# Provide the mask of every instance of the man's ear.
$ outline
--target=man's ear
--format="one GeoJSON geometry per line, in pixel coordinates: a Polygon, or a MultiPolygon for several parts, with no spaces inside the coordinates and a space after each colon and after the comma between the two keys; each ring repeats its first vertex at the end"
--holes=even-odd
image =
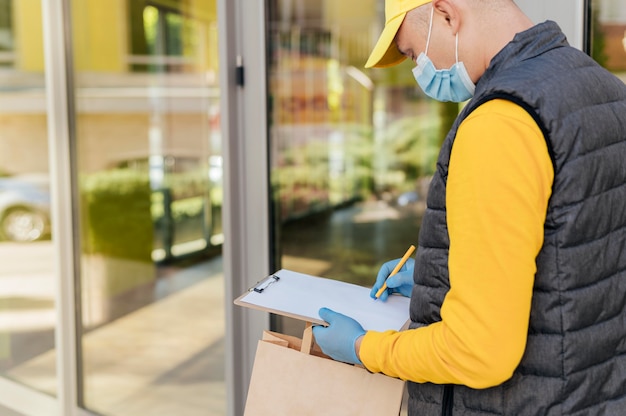
{"type": "Polygon", "coordinates": [[[456,0],[433,0],[432,5],[434,9],[435,14],[439,14],[440,16],[444,17],[453,35],[457,34],[461,25],[461,17],[460,8],[456,0]]]}

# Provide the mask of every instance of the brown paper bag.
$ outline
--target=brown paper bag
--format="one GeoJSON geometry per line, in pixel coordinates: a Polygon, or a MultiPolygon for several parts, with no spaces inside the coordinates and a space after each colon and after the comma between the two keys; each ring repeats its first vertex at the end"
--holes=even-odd
{"type": "Polygon", "coordinates": [[[249,416],[359,416],[367,415],[386,416],[399,416],[404,386],[404,382],[381,374],[373,374],[361,367],[335,361],[325,356],[316,345],[311,346],[311,327],[305,330],[304,340],[277,333],[265,331],[263,338],[258,344],[244,415],[249,416]]]}

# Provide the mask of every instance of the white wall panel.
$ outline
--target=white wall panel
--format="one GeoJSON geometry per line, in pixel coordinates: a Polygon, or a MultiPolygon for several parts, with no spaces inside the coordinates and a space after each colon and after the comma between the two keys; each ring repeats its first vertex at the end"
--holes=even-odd
{"type": "Polygon", "coordinates": [[[584,32],[584,0],[517,0],[516,2],[521,9],[537,24],[546,20],[552,20],[558,23],[563,31],[566,35],[570,44],[575,47],[582,49],[583,45],[584,32]]]}

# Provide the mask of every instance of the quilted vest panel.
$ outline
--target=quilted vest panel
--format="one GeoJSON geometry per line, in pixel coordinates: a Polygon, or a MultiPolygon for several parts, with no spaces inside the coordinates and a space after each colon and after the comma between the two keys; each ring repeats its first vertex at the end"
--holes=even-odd
{"type": "Polygon", "coordinates": [[[476,94],[460,114],[442,147],[427,200],[427,209],[420,232],[411,305],[412,328],[440,321],[440,307],[449,288],[448,263],[449,240],[446,219],[445,195],[448,166],[458,126],[475,108],[497,97],[515,102],[527,110],[544,133],[555,169],[555,177],[544,230],[544,244],[538,256],[527,346],[521,362],[511,379],[497,387],[481,390],[458,386],[409,383],[410,415],[435,415],[448,414],[468,416],[488,415],[626,415],[626,85],[579,51],[568,46],[564,35],[554,22],[545,22],[517,35],[494,59],[477,85],[476,94]]]}

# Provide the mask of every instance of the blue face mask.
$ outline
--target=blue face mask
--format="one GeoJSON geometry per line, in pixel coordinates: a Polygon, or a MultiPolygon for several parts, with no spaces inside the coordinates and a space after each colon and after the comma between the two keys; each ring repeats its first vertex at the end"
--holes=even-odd
{"type": "Polygon", "coordinates": [[[456,62],[450,69],[444,70],[437,70],[430,59],[427,55],[431,32],[434,9],[431,13],[431,17],[429,30],[425,52],[420,54],[416,62],[417,66],[413,70],[415,79],[426,95],[436,100],[444,102],[462,102],[468,100],[474,95],[475,87],[463,63],[458,61],[458,32],[456,36],[456,62]]]}

